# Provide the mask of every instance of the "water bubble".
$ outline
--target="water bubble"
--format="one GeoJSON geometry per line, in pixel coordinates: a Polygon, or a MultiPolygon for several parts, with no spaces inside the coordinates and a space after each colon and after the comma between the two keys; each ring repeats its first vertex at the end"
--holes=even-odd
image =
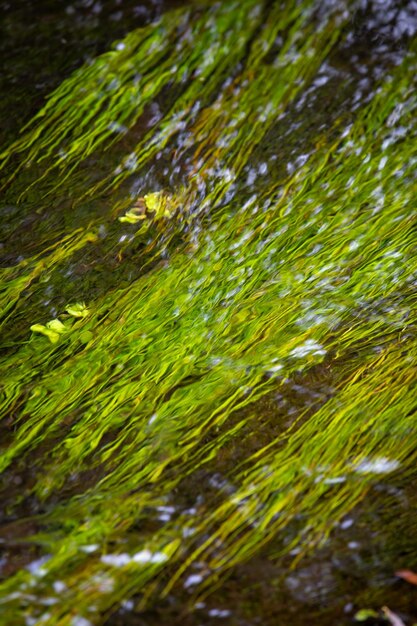
{"type": "Polygon", "coordinates": [[[361,474],[367,474],[371,473],[378,474],[382,474],[389,473],[396,470],[400,465],[397,460],[391,460],[385,457],[377,457],[370,460],[365,460],[360,463],[355,469],[355,471],[361,474]]]}
{"type": "Polygon", "coordinates": [[[188,587],[194,586],[202,582],[203,578],[203,576],[198,574],[193,574],[189,576],[188,577],[184,583],[184,588],[190,588],[188,587]]]}

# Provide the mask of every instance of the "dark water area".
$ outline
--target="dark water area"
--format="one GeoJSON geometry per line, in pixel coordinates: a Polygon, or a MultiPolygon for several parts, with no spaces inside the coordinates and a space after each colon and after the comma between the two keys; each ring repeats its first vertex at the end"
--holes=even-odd
{"type": "MultiPolygon", "coordinates": [[[[236,565],[205,595],[194,590],[205,575],[204,563],[193,563],[182,589],[177,586],[150,609],[139,610],[134,596],[104,618],[104,626],[214,626],[220,624],[235,626],[352,626],[361,622],[368,626],[401,625],[384,617],[381,607],[388,606],[408,626],[417,623],[417,588],[395,575],[398,570],[417,570],[417,495],[414,475],[403,475],[384,466],[383,459],[379,467],[367,468],[378,476],[365,497],[312,552],[304,556],[294,547],[286,557],[279,556],[306,520],[293,520],[287,529],[244,563],[236,565]],[[355,618],[363,608],[375,612],[362,622],[355,618]]],[[[232,192],[248,197],[261,192],[263,175],[280,180],[308,161],[323,135],[329,138],[341,113],[347,127],[354,121],[359,107],[371,99],[376,82],[401,62],[409,40],[417,31],[417,2],[358,1],[343,44],[327,58],[313,83],[277,119],[247,165],[232,192]]],[[[22,126],[40,109],[46,96],[77,68],[96,57],[134,29],[152,22],[165,12],[186,3],[155,0],[144,2],[87,0],[83,1],[0,2],[0,136],[3,146],[16,138],[22,126]]],[[[45,222],[50,232],[68,232],[76,226],[87,227],[93,205],[101,244],[63,262],[54,276],[41,290],[27,286],[26,296],[32,315],[56,316],[67,301],[98,298],[117,287],[127,286],[159,264],[167,264],[176,250],[193,242],[187,224],[176,239],[163,238],[159,257],[146,237],[127,250],[121,263],[123,245],[105,197],[73,207],[68,189],[53,196],[52,206],[60,199],[65,210],[56,215],[52,209],[36,213],[37,190],[22,210],[7,197],[1,208],[5,228],[1,245],[4,268],[14,267],[19,261],[42,250],[45,222]]],[[[342,376],[338,357],[332,353],[322,364],[296,373],[249,407],[248,413],[257,415],[256,430],[250,421],[237,442],[225,447],[219,456],[182,481],[161,507],[130,535],[150,533],[189,511],[192,515],[212,509],[224,495],[236,490],[226,476],[239,461],[243,450],[248,458],[299,419],[306,420],[335,395],[342,376]]],[[[0,577],[6,579],[21,568],[40,567],[41,548],[25,545],[24,536],[40,531],[31,518],[51,511],[59,501],[24,496],[44,468],[34,455],[32,468],[24,463],[3,473],[0,484],[4,497],[0,506],[0,577]]],[[[184,148],[171,172],[173,145],[169,145],[147,170],[137,173],[131,188],[175,187],[193,167],[192,156],[178,138],[174,148],[184,148]]],[[[98,477],[93,469],[62,486],[63,501],[80,493],[98,477]]],[[[28,322],[19,314],[5,330],[3,351],[11,350],[15,337],[24,334],[28,322]]],[[[103,169],[119,161],[117,145],[97,165],[103,169]]],[[[13,418],[1,428],[3,446],[13,435],[13,418]]],[[[80,188],[86,184],[82,176],[91,176],[95,161],[91,159],[80,176],[80,188]]],[[[148,112],[135,129],[134,140],[142,134],[148,112]]],[[[116,203],[127,190],[124,186],[111,200],[116,203]]],[[[87,626],[87,622],[74,622],[74,626],[87,626]]],[[[245,419],[244,408],[238,418],[245,419]]]]}
{"type": "Polygon", "coordinates": [[[2,70],[0,74],[0,89],[2,96],[0,107],[2,142],[11,139],[43,104],[46,96],[50,93],[73,71],[103,53],[116,41],[122,38],[133,29],[141,27],[155,20],[166,10],[181,6],[180,0],[162,1],[154,0],[138,3],[114,0],[98,1],[83,0],[68,2],[64,0],[33,2],[29,0],[9,1],[0,2],[0,56],[2,70]]]}

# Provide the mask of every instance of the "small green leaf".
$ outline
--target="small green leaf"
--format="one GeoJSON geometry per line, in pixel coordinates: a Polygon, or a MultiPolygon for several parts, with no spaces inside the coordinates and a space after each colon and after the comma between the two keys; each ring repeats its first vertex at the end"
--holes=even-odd
{"type": "Polygon", "coordinates": [[[158,209],[159,209],[163,200],[163,196],[162,192],[156,192],[145,195],[144,198],[146,205],[147,210],[151,212],[155,212],[158,213],[158,209]]]}
{"type": "Polygon", "coordinates": [[[32,332],[37,332],[43,334],[45,334],[46,327],[43,325],[39,324],[35,324],[29,327],[32,332]]]}
{"type": "Polygon", "coordinates": [[[46,328],[56,333],[61,334],[67,331],[69,329],[58,319],[54,319],[46,323],[46,328]]]}
{"type": "Polygon", "coordinates": [[[146,204],[147,211],[155,214],[156,218],[168,217],[172,217],[173,212],[172,207],[173,204],[171,196],[165,192],[159,191],[144,196],[144,200],[146,204]]]}
{"type": "Polygon", "coordinates": [[[60,337],[60,333],[57,332],[43,325],[39,324],[35,324],[30,327],[31,332],[39,333],[47,337],[51,342],[52,343],[56,343],[59,341],[60,337]]]}
{"type": "Polygon", "coordinates": [[[80,302],[82,303],[75,303],[67,306],[65,310],[68,313],[74,317],[78,318],[82,318],[86,317],[89,313],[89,309],[86,306],[84,302],[80,302]]]}
{"type": "Polygon", "coordinates": [[[128,210],[125,215],[118,218],[120,222],[122,222],[134,224],[147,218],[145,214],[139,214],[133,211],[134,210],[128,210]]]}
{"type": "Polygon", "coordinates": [[[35,324],[30,327],[31,332],[39,333],[45,336],[53,343],[57,343],[59,340],[62,334],[68,331],[68,328],[58,319],[54,319],[49,321],[46,325],[39,324],[35,324]]]}
{"type": "Polygon", "coordinates": [[[365,621],[371,618],[378,618],[381,616],[375,610],[371,609],[361,609],[354,615],[354,619],[357,621],[365,621]]]}

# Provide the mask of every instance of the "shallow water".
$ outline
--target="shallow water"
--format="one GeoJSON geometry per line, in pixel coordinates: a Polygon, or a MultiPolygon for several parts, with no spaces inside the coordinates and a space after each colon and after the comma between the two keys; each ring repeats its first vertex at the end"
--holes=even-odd
{"type": "MultiPolygon", "coordinates": [[[[278,184],[313,161],[319,146],[338,137],[341,122],[347,128],[356,121],[359,110],[375,96],[375,85],[398,67],[417,28],[417,9],[412,2],[402,4],[369,2],[351,14],[345,39],[325,58],[314,80],[286,105],[231,185],[230,163],[212,164],[190,201],[190,214],[196,213],[219,183],[226,189],[212,210],[190,223],[186,216],[163,226],[154,223],[142,237],[135,237],[135,226],[122,226],[113,217],[135,194],[160,188],[179,189],[200,165],[187,129],[176,134],[168,144],[118,188],[80,201],[83,191],[113,168],[167,112],[178,94],[167,89],[156,98],[121,142],[87,158],[67,185],[54,190],[49,177],[28,192],[27,188],[44,166],[21,175],[1,206],[3,268],[13,268],[77,228],[94,231],[94,242],[52,265],[39,282],[27,282],[15,313],[4,325],[3,364],[14,351],[34,364],[35,377],[23,392],[30,400],[37,389],[38,344],[27,342],[29,324],[61,315],[70,301],[117,302],[117,291],[133,289],[141,277],[164,276],[178,267],[190,272],[193,289],[203,292],[213,283],[203,263],[218,254],[224,221],[235,220],[243,235],[231,242],[230,255],[236,263],[223,270],[221,253],[216,270],[231,285],[227,291],[223,282],[213,294],[225,311],[241,288],[241,276],[251,280],[241,252],[260,230],[256,215],[268,209],[252,200],[263,197],[268,184],[278,184]],[[254,230],[231,208],[237,196],[253,207],[254,230]]],[[[153,452],[162,467],[167,462],[166,479],[172,490],[158,484],[152,475],[136,488],[144,494],[144,506],[133,525],[104,539],[106,553],[97,559],[110,569],[90,574],[89,585],[98,596],[111,592],[120,566],[166,558],[165,552],[137,548],[154,537],[181,534],[187,542],[202,520],[234,498],[248,528],[261,524],[256,513],[269,503],[242,489],[242,476],[256,466],[256,454],[272,443],[277,456],[284,447],[286,432],[296,433],[315,419],[316,412],[333,400],[353,372],[358,354],[369,360],[397,339],[413,341],[413,330],[406,323],[414,314],[403,284],[398,293],[369,304],[369,295],[355,294],[349,324],[382,318],[385,327],[368,349],[365,333],[339,356],[337,341],[325,346],[313,340],[291,345],[290,358],[300,360],[287,377],[279,359],[260,359],[248,340],[244,354],[201,352],[197,368],[189,373],[187,368],[165,390],[162,376],[158,383],[163,392],[146,426],[153,452]],[[173,449],[188,438],[185,433],[176,441],[169,413],[209,373],[215,390],[218,370],[218,385],[242,380],[248,402],[205,431],[199,445],[209,452],[203,462],[193,448],[180,481],[174,480],[180,457],[173,449]],[[158,427],[158,410],[165,411],[166,427],[158,427]],[[256,396],[257,385],[268,385],[268,394],[256,396]]],[[[209,564],[228,554],[219,537],[212,553],[190,562],[178,584],[165,595],[160,593],[178,565],[170,564],[156,583],[155,602],[144,610],[142,593],[120,591],[112,607],[91,615],[92,622],[110,625],[163,624],[353,624],[358,609],[388,606],[410,624],[417,619],[414,588],[394,575],[396,570],[416,568],[414,473],[394,458],[371,456],[335,475],[313,462],[304,472],[318,485],[340,485],[373,475],[364,495],[338,520],[329,536],[324,532],[318,547],[293,564],[303,549],[291,544],[305,526],[305,546],[316,543],[308,534],[309,508],[302,508],[266,543],[249,552],[246,558],[218,574],[209,564]],[[210,587],[201,591],[200,584],[210,577],[210,587]]],[[[37,582],[35,603],[51,607],[72,591],[71,575],[41,583],[50,547],[68,533],[82,516],[76,509],[77,498],[94,520],[96,501],[109,496],[101,484],[113,480],[104,463],[87,455],[78,468],[58,479],[60,440],[76,431],[81,413],[104,412],[130,361],[122,360],[108,368],[109,392],[94,405],[68,406],[63,411],[62,423],[3,472],[0,528],[4,549],[0,562],[4,581],[28,570],[37,582]]],[[[4,35],[0,49],[7,66],[1,85],[4,141],[9,141],[38,109],[43,98],[85,61],[93,58],[131,31],[181,3],[122,3],[114,2],[37,3],[36,8],[27,3],[2,3],[4,35]]],[[[335,312],[327,308],[326,297],[337,286],[331,270],[323,270],[323,302],[313,306],[301,300],[297,323],[301,329],[327,321],[335,312]]],[[[3,450],[13,443],[21,402],[20,395],[1,424],[3,450]]],[[[251,305],[234,312],[227,323],[240,332],[241,317],[248,322],[260,312],[262,289],[258,287],[251,305]]],[[[179,331],[187,304],[185,299],[174,303],[165,333],[181,343],[179,331]]],[[[128,451],[137,433],[124,433],[121,420],[104,434],[101,445],[110,446],[123,434],[128,451]]],[[[15,611],[20,623],[37,623],[28,609],[34,596],[22,587],[23,606],[15,611]]],[[[207,304],[195,325],[224,329],[207,304]]],[[[274,281],[274,263],[283,262],[273,248],[265,261],[265,284],[274,281]]],[[[282,277],[283,284],[306,280],[305,265],[282,277]]],[[[93,543],[76,548],[95,557],[102,548],[93,543]]],[[[46,405],[58,382],[40,388],[46,405]]],[[[333,324],[334,336],[350,332],[347,323],[333,324]]],[[[98,317],[112,328],[112,316],[104,306],[98,317]]],[[[230,91],[230,99],[244,97],[245,84],[230,91]]],[[[265,453],[265,475],[273,471],[273,457],[265,453]]],[[[208,154],[217,148],[215,131],[207,140],[208,154]]],[[[74,615],[70,623],[86,626],[90,619],[74,615]]],[[[65,360],[58,350],[51,364],[58,369],[65,360]]],[[[399,450],[406,433],[414,437],[413,427],[397,435],[399,450]]],[[[341,268],[339,282],[348,281],[351,268],[341,268]]],[[[335,218],[330,211],[323,215],[323,230],[335,218]]],[[[234,534],[253,539],[245,525],[234,534]]],[[[351,233],[346,223],[346,236],[360,240],[362,231],[351,233]]],[[[313,260],[321,251],[303,244],[313,260]]],[[[317,225],[306,208],[306,220],[311,219],[311,238],[317,225]]],[[[271,242],[260,237],[258,255],[271,242]]],[[[198,541],[204,542],[212,530],[207,526],[198,541]]],[[[297,244],[290,240],[280,254],[288,252],[297,244]]],[[[331,497],[323,490],[323,512],[331,497]]],[[[149,335],[155,311],[148,311],[149,335]]],[[[225,84],[219,98],[229,92],[225,84]]],[[[369,624],[387,623],[376,618],[369,624]]],[[[268,323],[259,335],[268,334],[268,323]]],[[[144,339],[150,357],[156,359],[144,339]]],[[[112,487],[119,498],[120,486],[112,487]]]]}

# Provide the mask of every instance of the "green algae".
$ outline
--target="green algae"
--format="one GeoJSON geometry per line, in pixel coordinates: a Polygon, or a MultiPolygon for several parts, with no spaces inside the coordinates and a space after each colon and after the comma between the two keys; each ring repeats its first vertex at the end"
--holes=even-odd
{"type": "Polygon", "coordinates": [[[9,334],[17,318],[26,322],[26,329],[0,361],[2,388],[1,418],[12,419],[13,435],[1,453],[0,467],[3,472],[32,463],[33,478],[23,486],[17,502],[33,496],[44,505],[42,514],[32,516],[39,530],[29,538],[48,559],[34,573],[21,568],[1,584],[1,599],[6,615],[36,618],[47,624],[72,624],[76,614],[98,624],[126,598],[135,595],[143,608],[171,590],[200,561],[205,567],[200,586],[205,593],[233,566],[246,560],[296,524],[299,530],[274,556],[298,549],[298,558],[326,540],[336,523],[366,496],[378,472],[412,473],[415,462],[416,356],[415,321],[415,108],[416,54],[412,42],[401,64],[382,79],[369,102],[364,102],[349,128],[338,119],[325,137],[318,135],[316,151],[296,171],[278,180],[265,176],[255,194],[231,193],[256,147],[279,117],[311,82],[327,55],[342,39],[349,13],[321,15],[317,28],[314,2],[269,5],[246,1],[169,12],[157,23],[133,33],[123,42],[63,83],[19,140],[1,155],[6,173],[13,158],[20,163],[5,180],[11,194],[22,196],[20,178],[31,163],[37,162],[32,188],[45,183],[56,190],[71,183],[84,158],[115,141],[112,123],[134,127],[148,103],[167,87],[177,94],[161,119],[104,180],[79,190],[77,203],[106,191],[115,200],[108,217],[89,215],[88,229],[78,228],[45,246],[42,253],[3,271],[2,322],[9,334]],[[145,235],[144,247],[134,258],[156,258],[157,263],[138,277],[86,301],[89,315],[79,317],[52,345],[45,337],[30,334],[30,326],[49,323],[51,316],[38,320],[39,306],[26,291],[47,276],[63,292],[61,268],[91,244],[120,255],[121,269],[125,255],[143,236],[140,230],[125,231],[117,218],[132,202],[131,194],[117,189],[165,148],[184,127],[189,133],[181,148],[193,164],[185,184],[172,191],[178,211],[145,235]],[[242,448],[226,469],[231,492],[193,514],[179,508],[173,519],[150,532],[137,531],[197,470],[215,465],[246,428],[258,428],[257,402],[292,375],[342,360],[334,395],[312,414],[302,410],[295,421],[253,452],[242,448]],[[99,241],[100,224],[116,222],[114,239],[99,241]],[[117,236],[130,233],[125,246],[117,244],[117,236]],[[58,580],[63,584],[58,593],[52,584],[58,580]]]}

